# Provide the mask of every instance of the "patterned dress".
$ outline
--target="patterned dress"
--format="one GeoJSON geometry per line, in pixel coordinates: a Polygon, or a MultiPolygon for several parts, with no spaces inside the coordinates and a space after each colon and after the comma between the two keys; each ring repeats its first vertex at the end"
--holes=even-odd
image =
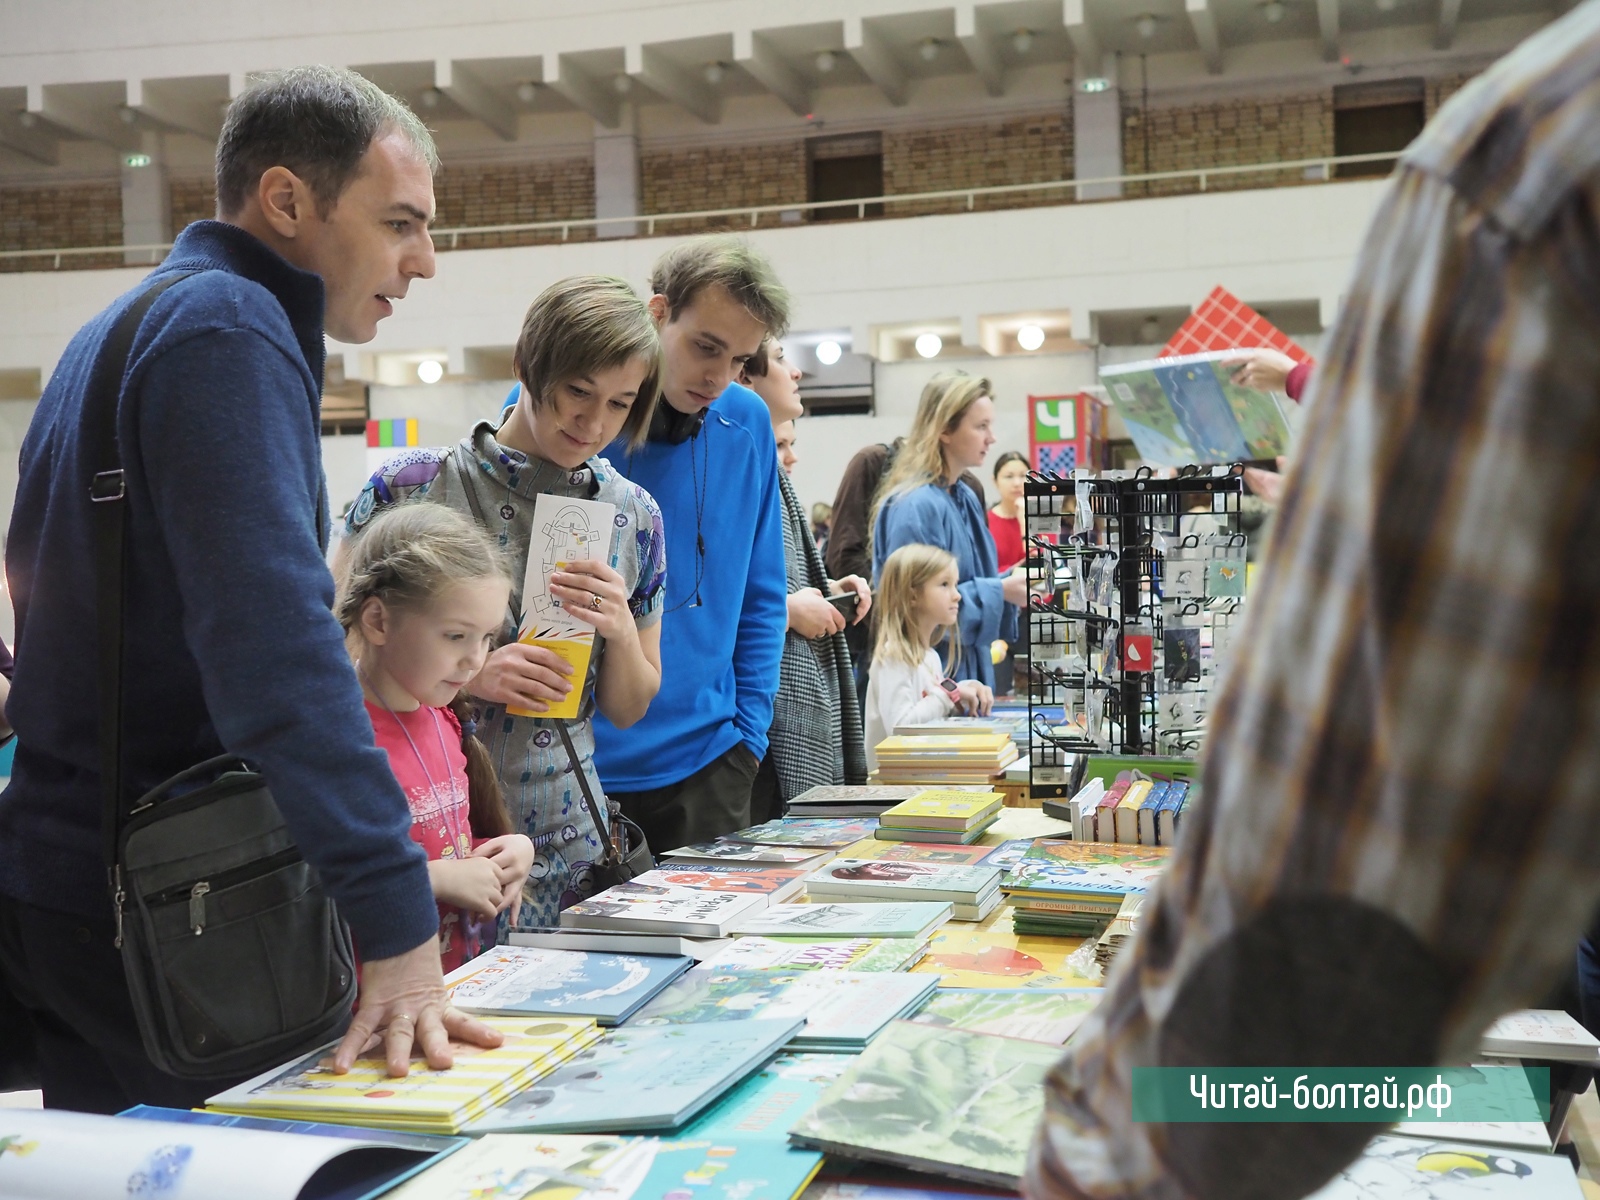
{"type": "MultiPolygon", "coordinates": [[[[370,480],[346,516],[347,533],[357,533],[382,506],[416,498],[444,504],[475,520],[473,507],[463,491],[463,466],[490,532],[508,552],[515,586],[500,644],[515,641],[536,496],[550,494],[597,500],[617,506],[616,527],[609,560],[630,591],[630,609],[640,630],[660,621],[665,597],[665,541],[660,510],[647,492],[620,476],[605,459],[596,456],[572,472],[497,444],[490,424],[481,422],[457,447],[410,450],[392,457],[370,480]]],[[[513,716],[497,703],[476,703],[477,734],[496,765],[513,826],[531,837],[536,853],[517,926],[555,925],[561,909],[594,892],[592,864],[603,851],[553,720],[513,716]]],[[[578,720],[566,724],[597,801],[604,795],[593,764],[594,685],[605,648],[604,638],[596,637],[578,720]]]]}

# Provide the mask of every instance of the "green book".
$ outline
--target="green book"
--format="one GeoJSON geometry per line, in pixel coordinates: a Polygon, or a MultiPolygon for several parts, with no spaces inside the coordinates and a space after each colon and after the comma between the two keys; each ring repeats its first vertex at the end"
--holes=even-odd
{"type": "Polygon", "coordinates": [[[1062,1045],[1089,1013],[1097,1006],[1107,993],[1101,988],[1059,989],[977,989],[940,987],[911,1019],[917,1023],[1062,1045]]]}
{"type": "Polygon", "coordinates": [[[902,1021],[890,1024],[790,1132],[794,1142],[844,1157],[867,1160],[1010,1190],[1018,1189],[1032,1138],[1044,1107],[1044,1078],[1061,1054],[1056,1045],[902,1021]]]}

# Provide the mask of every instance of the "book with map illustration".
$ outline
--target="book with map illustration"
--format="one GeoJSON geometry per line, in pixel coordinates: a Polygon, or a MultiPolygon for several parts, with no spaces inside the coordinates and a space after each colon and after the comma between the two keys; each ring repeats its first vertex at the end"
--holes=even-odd
{"type": "Polygon", "coordinates": [[[1291,436],[1278,395],[1238,385],[1224,361],[1238,356],[1238,350],[1220,350],[1104,367],[1099,374],[1142,459],[1157,466],[1222,464],[1274,458],[1289,453],[1291,436]]]}

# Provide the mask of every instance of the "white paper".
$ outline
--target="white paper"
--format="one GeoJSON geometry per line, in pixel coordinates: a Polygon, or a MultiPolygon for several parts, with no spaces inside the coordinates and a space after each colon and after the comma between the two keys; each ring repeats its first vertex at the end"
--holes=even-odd
{"type": "Polygon", "coordinates": [[[392,1200],[522,1200],[531,1194],[542,1195],[547,1187],[576,1189],[561,1193],[571,1200],[628,1200],[641,1185],[653,1161],[657,1144],[654,1139],[628,1139],[602,1135],[535,1135],[499,1134],[485,1136],[391,1193],[392,1200]]]}
{"type": "Polygon", "coordinates": [[[591,626],[566,614],[548,589],[550,575],[559,568],[557,564],[587,560],[609,562],[617,508],[613,504],[541,493],[536,499],[528,559],[522,594],[524,614],[519,632],[592,631],[591,626]]]}

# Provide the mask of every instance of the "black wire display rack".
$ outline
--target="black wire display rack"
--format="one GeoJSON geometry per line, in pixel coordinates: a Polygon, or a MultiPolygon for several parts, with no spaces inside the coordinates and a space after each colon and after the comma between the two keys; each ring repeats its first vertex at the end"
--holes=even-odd
{"type": "Polygon", "coordinates": [[[1029,645],[1026,674],[1032,752],[1029,783],[1035,799],[1068,795],[1073,757],[1090,753],[1193,756],[1200,748],[1210,689],[1241,609],[1245,577],[1245,541],[1238,519],[1243,489],[1242,467],[1186,468],[1173,477],[1156,478],[1151,471],[1030,475],[1025,488],[1029,645]]]}

